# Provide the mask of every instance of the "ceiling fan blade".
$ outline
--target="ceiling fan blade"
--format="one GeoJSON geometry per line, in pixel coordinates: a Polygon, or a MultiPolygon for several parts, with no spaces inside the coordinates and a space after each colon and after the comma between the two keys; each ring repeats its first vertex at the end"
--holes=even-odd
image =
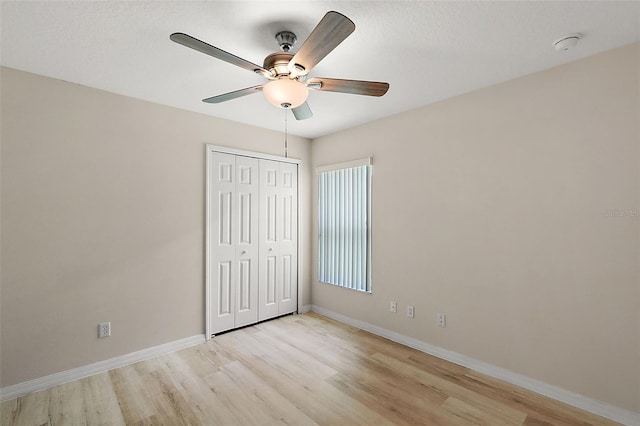
{"type": "Polygon", "coordinates": [[[203,99],[203,102],[208,103],[219,103],[227,101],[248,95],[262,90],[262,86],[260,85],[238,90],[215,96],[209,98],[203,99]]]}
{"type": "Polygon", "coordinates": [[[268,71],[262,67],[225,51],[200,40],[186,34],[177,32],[170,35],[170,39],[175,42],[203,53],[253,72],[259,72],[265,75],[269,75],[268,71]]]}
{"type": "Polygon", "coordinates": [[[389,84],[385,82],[379,82],[352,80],[335,79],[327,78],[311,78],[306,81],[309,88],[322,91],[328,91],[380,97],[384,95],[389,90],[389,84]],[[318,83],[320,83],[320,88],[316,87],[318,83]]]}
{"type": "Polygon", "coordinates": [[[306,74],[329,53],[350,35],[355,29],[355,24],[347,17],[335,11],[330,11],[324,16],[301,46],[289,63],[289,69],[293,71],[297,68],[296,65],[302,68],[301,74],[306,74]]]}
{"type": "Polygon", "coordinates": [[[298,120],[304,120],[312,117],[314,115],[313,114],[307,102],[304,103],[297,107],[292,109],[292,111],[297,121],[298,120]]]}

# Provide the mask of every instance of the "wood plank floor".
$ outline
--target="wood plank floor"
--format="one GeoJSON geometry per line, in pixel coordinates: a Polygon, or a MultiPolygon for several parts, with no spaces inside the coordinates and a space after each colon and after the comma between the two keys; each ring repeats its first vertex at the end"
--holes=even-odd
{"type": "Polygon", "coordinates": [[[306,314],[285,317],[221,335],[206,343],[2,403],[0,425],[192,425],[421,425],[612,425],[616,423],[373,335],[315,314],[306,314]]]}

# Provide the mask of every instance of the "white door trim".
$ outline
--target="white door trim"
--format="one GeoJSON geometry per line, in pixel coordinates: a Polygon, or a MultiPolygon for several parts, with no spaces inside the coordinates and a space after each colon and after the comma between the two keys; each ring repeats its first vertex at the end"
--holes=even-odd
{"type": "Polygon", "coordinates": [[[299,159],[293,158],[280,156],[276,155],[240,149],[218,145],[206,144],[207,152],[212,151],[231,154],[250,157],[261,159],[272,160],[281,162],[298,164],[302,161],[299,159]]]}

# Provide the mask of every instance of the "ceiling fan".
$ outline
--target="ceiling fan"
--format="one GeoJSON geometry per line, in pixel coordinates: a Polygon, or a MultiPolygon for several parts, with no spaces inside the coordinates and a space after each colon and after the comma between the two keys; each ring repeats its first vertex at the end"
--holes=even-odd
{"type": "Polygon", "coordinates": [[[278,107],[287,109],[291,108],[296,120],[302,120],[312,117],[311,109],[306,101],[309,89],[314,90],[338,92],[379,97],[385,94],[389,87],[389,83],[313,77],[309,79],[308,74],[312,69],[317,64],[355,30],[355,25],[349,18],[335,11],[329,11],[320,21],[295,54],[289,52],[296,41],[296,35],[289,31],[283,31],[276,34],[276,40],[283,51],[270,54],[264,60],[262,67],[179,31],[170,35],[170,39],[175,42],[255,73],[261,74],[270,81],[262,85],[258,85],[203,99],[207,103],[219,103],[262,91],[269,102],[278,107]]]}

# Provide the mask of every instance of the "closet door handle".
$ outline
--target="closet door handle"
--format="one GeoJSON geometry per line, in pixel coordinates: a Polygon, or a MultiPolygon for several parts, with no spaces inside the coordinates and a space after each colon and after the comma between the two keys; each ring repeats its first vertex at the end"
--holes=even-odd
{"type": "Polygon", "coordinates": [[[243,255],[244,255],[248,252],[245,250],[244,250],[240,253],[243,255]]]}

